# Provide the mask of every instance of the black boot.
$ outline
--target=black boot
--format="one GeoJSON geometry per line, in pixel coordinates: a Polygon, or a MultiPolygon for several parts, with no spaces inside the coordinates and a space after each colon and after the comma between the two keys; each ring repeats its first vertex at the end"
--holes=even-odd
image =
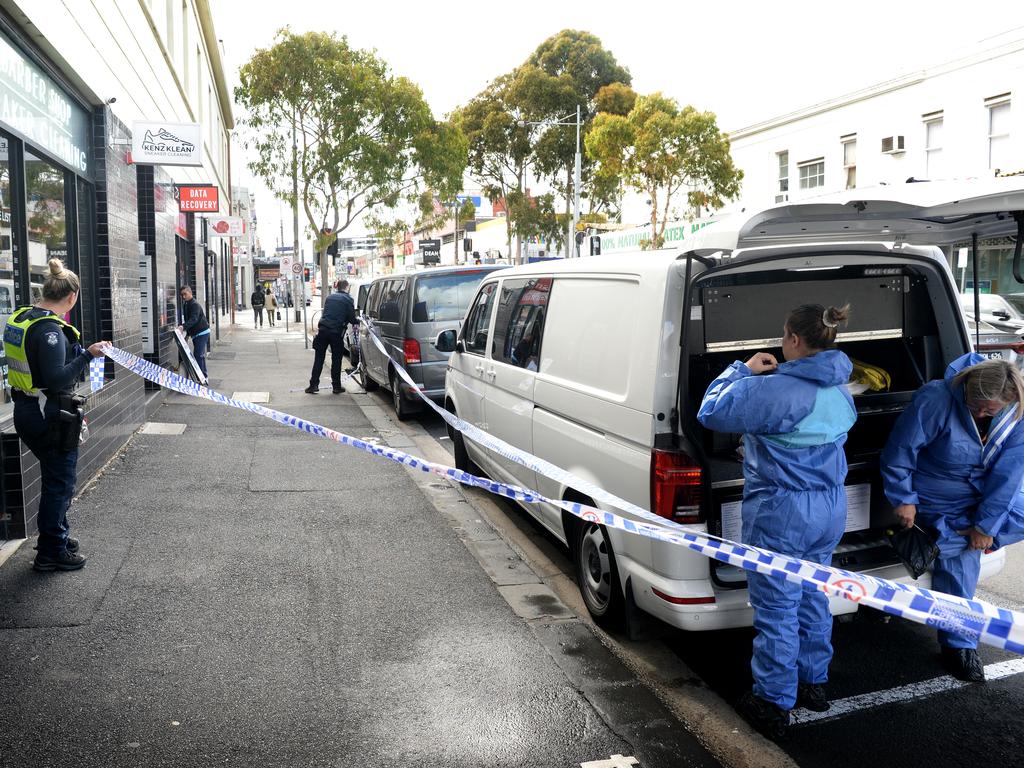
{"type": "Polygon", "coordinates": [[[962,648],[942,647],[942,659],[945,667],[954,677],[967,682],[985,682],[985,674],[982,662],[976,649],[962,648]]]}
{"type": "Polygon", "coordinates": [[[746,692],[737,704],[737,711],[761,734],[774,741],[782,740],[787,736],[790,719],[789,712],[780,708],[776,705],[762,699],[751,692],[746,692]]]}
{"type": "Polygon", "coordinates": [[[798,687],[798,691],[796,703],[797,707],[801,707],[816,712],[824,712],[830,709],[830,704],[824,686],[818,684],[800,683],[798,687]]]}
{"type": "Polygon", "coordinates": [[[59,570],[62,571],[71,571],[81,569],[86,564],[86,558],[82,555],[64,550],[57,554],[53,555],[46,555],[39,553],[36,555],[32,566],[34,570],[47,572],[59,570]]]}

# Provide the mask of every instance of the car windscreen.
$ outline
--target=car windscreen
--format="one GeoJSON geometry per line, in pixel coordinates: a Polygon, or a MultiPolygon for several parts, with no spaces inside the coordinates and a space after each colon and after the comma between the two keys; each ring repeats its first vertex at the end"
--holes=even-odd
{"type": "Polygon", "coordinates": [[[422,277],[416,281],[412,318],[412,322],[448,322],[461,320],[466,314],[480,282],[487,273],[487,270],[470,270],[460,272],[422,277]]]}

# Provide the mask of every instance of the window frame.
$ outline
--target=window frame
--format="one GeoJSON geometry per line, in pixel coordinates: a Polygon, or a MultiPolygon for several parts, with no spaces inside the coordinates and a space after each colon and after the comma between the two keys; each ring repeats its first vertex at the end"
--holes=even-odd
{"type": "Polygon", "coordinates": [[[776,151],[777,171],[777,194],[783,195],[789,193],[790,189],[789,183],[790,179],[789,168],[789,150],[776,151]],[[783,155],[785,158],[785,163],[783,166],[783,155]],[[783,170],[785,170],[785,176],[783,176],[783,170]]]}
{"type": "Polygon", "coordinates": [[[932,179],[934,175],[933,165],[943,154],[943,146],[941,134],[938,145],[933,146],[929,143],[931,136],[930,129],[934,126],[939,126],[940,134],[944,133],[944,112],[940,111],[921,116],[924,132],[923,140],[925,160],[925,178],[932,179]]]}
{"type": "Polygon", "coordinates": [[[825,160],[823,156],[809,160],[803,161],[797,163],[798,177],[798,187],[801,191],[806,190],[819,189],[825,187],[825,160]],[[812,175],[809,173],[805,175],[803,171],[812,167],[821,165],[821,171],[812,175]],[[820,178],[820,183],[812,185],[805,184],[810,178],[820,178]]]}
{"type": "Polygon", "coordinates": [[[530,277],[510,277],[502,282],[502,294],[509,283],[515,286],[512,290],[515,298],[500,336],[500,348],[496,346],[499,339],[499,320],[501,320],[501,300],[498,301],[498,311],[494,312],[493,331],[490,338],[490,357],[493,362],[524,370],[531,370],[525,365],[515,361],[510,357],[506,357],[504,349],[509,342],[510,335],[517,345],[522,339],[522,335],[516,340],[514,331],[510,334],[510,330],[519,327],[525,329],[534,325],[537,315],[543,312],[535,333],[536,352],[531,357],[536,359],[538,367],[532,370],[536,373],[539,369],[544,330],[554,282],[552,276],[534,276],[530,277]],[[546,282],[546,290],[541,291],[545,297],[542,304],[524,304],[523,299],[529,292],[537,290],[537,284],[546,282]],[[526,320],[520,324],[522,308],[535,308],[536,312],[528,310],[526,320]]]}
{"type": "Polygon", "coordinates": [[[1008,96],[1004,96],[986,100],[985,105],[987,113],[988,170],[997,170],[993,156],[993,139],[1005,139],[1009,142],[1012,136],[1011,124],[1012,116],[1012,99],[1008,96]],[[1007,113],[1007,119],[1008,127],[1005,133],[993,133],[992,123],[996,110],[1006,107],[1007,113]]]}
{"type": "Polygon", "coordinates": [[[494,296],[499,286],[499,281],[484,282],[479,288],[464,322],[460,330],[459,337],[462,342],[465,353],[470,354],[484,358],[488,358],[490,347],[491,329],[494,319],[496,302],[494,296]],[[469,344],[466,333],[479,306],[479,298],[490,289],[491,298],[487,302],[486,336],[482,350],[478,351],[469,344]]]}
{"type": "Polygon", "coordinates": [[[856,180],[857,160],[856,156],[857,148],[857,133],[841,136],[840,141],[843,154],[844,185],[847,190],[856,188],[856,180]],[[851,147],[853,156],[851,163],[848,154],[851,147]]]}

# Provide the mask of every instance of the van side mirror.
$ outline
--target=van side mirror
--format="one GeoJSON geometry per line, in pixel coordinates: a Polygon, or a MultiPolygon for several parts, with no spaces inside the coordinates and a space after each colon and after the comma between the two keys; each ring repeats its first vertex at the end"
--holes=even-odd
{"type": "Polygon", "coordinates": [[[1010,316],[1009,312],[1004,309],[998,309],[993,312],[994,316],[1002,320],[1009,320],[1010,316]]]}
{"type": "Polygon", "coordinates": [[[457,331],[450,329],[439,333],[435,341],[434,345],[437,350],[441,352],[448,352],[463,351],[461,348],[462,345],[457,342],[457,331]]]}

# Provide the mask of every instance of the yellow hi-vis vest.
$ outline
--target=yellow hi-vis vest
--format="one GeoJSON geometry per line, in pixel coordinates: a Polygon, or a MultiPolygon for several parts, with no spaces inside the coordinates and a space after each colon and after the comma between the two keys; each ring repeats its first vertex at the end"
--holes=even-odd
{"type": "Polygon", "coordinates": [[[39,390],[34,384],[25,346],[28,331],[34,324],[43,320],[51,320],[62,326],[65,334],[72,343],[78,343],[80,336],[79,331],[58,316],[49,313],[30,318],[26,317],[35,307],[21,307],[8,319],[4,334],[4,347],[8,370],[8,380],[11,387],[31,395],[38,395],[39,390]]]}

